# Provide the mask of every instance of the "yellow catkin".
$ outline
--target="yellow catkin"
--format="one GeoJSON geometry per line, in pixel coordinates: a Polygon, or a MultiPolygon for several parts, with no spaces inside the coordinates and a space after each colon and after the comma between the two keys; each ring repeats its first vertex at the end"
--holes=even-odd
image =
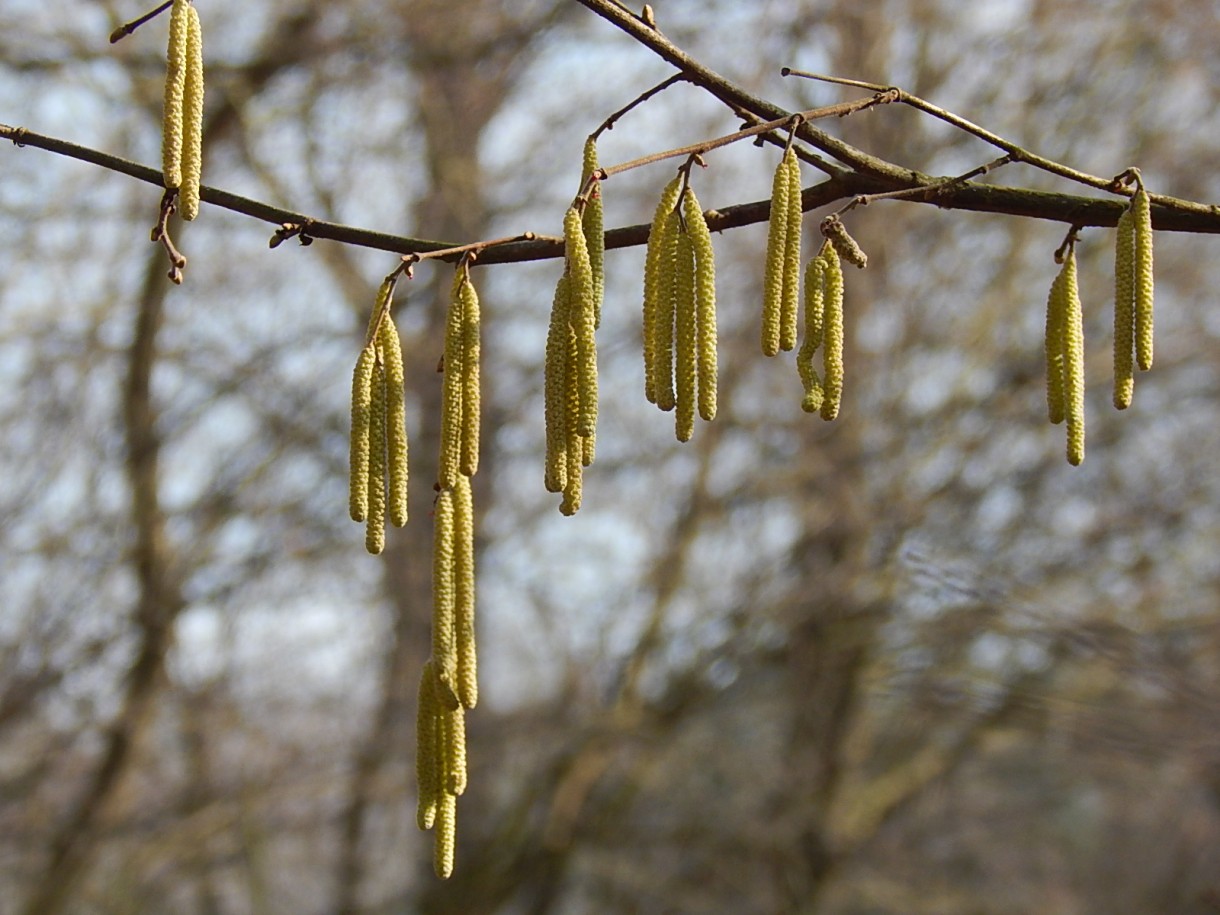
{"type": "Polygon", "coordinates": [[[457,691],[459,700],[465,708],[474,708],[478,700],[477,671],[477,653],[475,635],[475,568],[473,499],[470,479],[461,477],[454,492],[454,547],[455,623],[457,691]]]}
{"type": "Polygon", "coordinates": [[[1066,414],[1065,408],[1063,358],[1063,331],[1067,305],[1066,294],[1065,269],[1061,269],[1052,283],[1047,302],[1045,334],[1046,388],[1048,419],[1052,424],[1062,423],[1066,414]]]}
{"type": "Polygon", "coordinates": [[[646,399],[652,403],[658,402],[655,387],[655,342],[657,338],[656,322],[659,309],[664,270],[664,231],[667,219],[677,203],[681,187],[681,176],[675,178],[664,188],[654,214],[650,230],[645,263],[643,302],[643,340],[646,399]]]}
{"type": "Polygon", "coordinates": [[[763,309],[761,343],[764,356],[774,356],[780,351],[781,337],[781,328],[787,248],[789,175],[785,157],[777,166],[773,177],[764,283],[763,309]]]}
{"type": "Polygon", "coordinates": [[[844,327],[843,304],[844,290],[842,270],[838,252],[832,247],[825,250],[825,288],[823,296],[823,364],[824,384],[820,415],[825,420],[834,420],[839,412],[844,380],[844,327]]]}
{"type": "MultiPolygon", "coordinates": [[[[575,433],[580,410],[579,388],[569,381],[565,397],[565,418],[566,440],[565,444],[566,478],[560,510],[563,515],[572,516],[581,506],[583,491],[583,438],[575,433]]],[[[577,359],[576,331],[569,325],[567,351],[567,377],[575,378],[578,370],[577,359]]]]}
{"type": "Polygon", "coordinates": [[[579,212],[573,207],[566,212],[564,221],[565,255],[570,284],[569,322],[575,333],[575,376],[566,380],[569,385],[575,382],[579,397],[580,406],[574,428],[577,435],[586,437],[595,433],[597,420],[598,400],[597,358],[595,337],[594,290],[593,276],[579,212]]]}
{"type": "Polygon", "coordinates": [[[181,164],[182,178],[180,189],[180,212],[184,220],[193,220],[198,214],[200,196],[204,87],[202,33],[198,13],[193,5],[187,5],[187,38],[185,58],[185,74],[183,90],[183,120],[181,164]]]}
{"type": "Polygon", "coordinates": [[[349,514],[353,521],[362,522],[366,520],[368,511],[368,479],[370,452],[370,430],[373,380],[376,358],[375,344],[369,343],[360,353],[353,372],[349,469],[349,514]]]}
{"type": "Polygon", "coordinates": [[[661,237],[662,250],[658,258],[659,289],[656,313],[654,323],[655,336],[653,346],[655,403],[661,410],[668,411],[674,409],[676,402],[674,387],[674,329],[678,284],[678,267],[677,263],[680,228],[679,213],[674,209],[666,218],[661,237]]]}
{"type": "Polygon", "coordinates": [[[1075,466],[1083,462],[1085,454],[1085,393],[1083,328],[1082,309],[1078,291],[1076,261],[1073,246],[1069,246],[1063,267],[1064,281],[1063,362],[1064,402],[1067,425],[1067,460],[1075,466]]]}
{"type": "Polygon", "coordinates": [[[436,817],[436,826],[434,852],[434,868],[436,875],[442,879],[448,879],[453,873],[455,862],[456,838],[456,796],[441,791],[436,817]]]}
{"type": "Polygon", "coordinates": [[[569,279],[566,269],[557,284],[553,300],[546,344],[544,367],[544,402],[546,453],[545,462],[545,488],[550,492],[561,492],[567,483],[567,429],[566,422],[567,358],[569,289],[569,279]]]}
{"type": "Polygon", "coordinates": [[[399,334],[390,314],[386,312],[378,332],[377,346],[384,359],[386,448],[389,472],[389,518],[394,525],[400,527],[406,524],[408,516],[408,441],[405,423],[405,390],[403,358],[399,334]]]}
{"type": "Polygon", "coordinates": [[[462,428],[460,462],[460,473],[472,477],[477,471],[479,460],[481,413],[481,320],[479,299],[474,286],[467,275],[459,291],[462,307],[462,428]]]}
{"type": "Polygon", "coordinates": [[[454,572],[455,558],[455,519],[454,492],[443,488],[438,494],[434,511],[432,654],[437,684],[437,699],[441,706],[451,709],[457,706],[455,617],[456,593],[454,572]]]}
{"type": "Polygon", "coordinates": [[[460,471],[463,437],[464,353],[465,349],[464,328],[464,303],[462,288],[465,278],[464,270],[460,269],[456,272],[451,292],[446,328],[442,398],[441,442],[437,481],[442,489],[453,489],[460,471]]]}
{"type": "Polygon", "coordinates": [[[583,467],[590,467],[594,461],[596,454],[596,434],[580,438],[581,446],[581,463],[583,467]]]}
{"type": "Polygon", "coordinates": [[[1128,408],[1132,402],[1134,383],[1134,364],[1133,360],[1135,299],[1134,290],[1134,229],[1131,210],[1126,209],[1118,222],[1116,236],[1113,364],[1114,376],[1113,405],[1120,410],[1128,408]]]}
{"type": "Polygon", "coordinates": [[[848,232],[837,216],[831,216],[822,221],[822,230],[841,258],[863,270],[867,265],[867,256],[848,232]]]}
{"type": "Polygon", "coordinates": [[[440,777],[436,764],[438,757],[436,720],[440,712],[435,696],[435,674],[431,661],[426,661],[420,679],[418,694],[416,737],[416,763],[418,791],[417,824],[421,830],[431,829],[435,822],[440,784],[440,777]]]}
{"type": "Polygon", "coordinates": [[[379,360],[375,365],[373,373],[369,428],[370,449],[368,467],[368,508],[365,545],[368,552],[377,555],[383,551],[385,539],[386,503],[385,479],[386,469],[386,386],[384,365],[379,360]]]}
{"type": "Polygon", "coordinates": [[[696,400],[696,301],[694,249],[688,231],[679,231],[677,246],[675,302],[675,371],[676,389],[675,434],[679,442],[689,441],[693,435],[696,400]]]}
{"type": "Polygon", "coordinates": [[[467,763],[465,721],[465,709],[460,705],[456,708],[444,713],[446,743],[444,748],[445,756],[445,792],[455,796],[463,794],[467,786],[467,763]]]}
{"type": "Polygon", "coordinates": [[[804,338],[795,360],[804,391],[801,409],[812,414],[820,409],[823,399],[823,388],[817,372],[813,365],[814,354],[821,345],[823,333],[823,310],[826,268],[826,260],[824,252],[830,243],[825,243],[819,255],[811,259],[806,266],[804,277],[804,338]]]}
{"type": "Polygon", "coordinates": [[[182,182],[181,160],[182,156],[183,121],[183,106],[186,69],[187,21],[187,8],[189,4],[184,0],[174,0],[170,14],[166,77],[163,108],[163,142],[162,146],[164,183],[167,188],[178,188],[182,182]]]}
{"type": "Polygon", "coordinates": [[[780,350],[789,351],[795,348],[797,335],[802,227],[803,216],[799,164],[794,151],[790,148],[785,155],[784,162],[788,178],[787,207],[787,222],[784,239],[783,292],[781,302],[780,331],[780,350]]]}
{"type": "MultiPolygon", "coordinates": [[[[604,297],[604,216],[601,181],[599,181],[591,192],[582,216],[582,225],[589,255],[593,279],[594,307],[594,327],[600,327],[602,306],[604,297]]],[[[581,180],[583,188],[594,171],[599,168],[595,137],[588,137],[584,148],[581,180]]]]}
{"type": "Polygon", "coordinates": [[[706,219],[693,188],[688,188],[683,204],[683,216],[694,252],[695,272],[698,407],[700,415],[705,422],[713,420],[717,411],[718,371],[718,338],[716,304],[714,249],[706,219]]]}
{"type": "Polygon", "coordinates": [[[1151,220],[1150,200],[1142,185],[1133,196],[1131,205],[1134,234],[1135,261],[1134,272],[1135,316],[1135,340],[1136,360],[1140,370],[1147,371],[1153,366],[1153,232],[1151,220]]]}

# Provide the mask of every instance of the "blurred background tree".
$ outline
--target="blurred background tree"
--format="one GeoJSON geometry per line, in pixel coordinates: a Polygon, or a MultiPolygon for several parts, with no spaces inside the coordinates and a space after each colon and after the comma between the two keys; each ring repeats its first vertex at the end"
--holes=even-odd
{"type": "MultiPolygon", "coordinates": [[[[611,251],[602,342],[602,429],[581,515],[566,520],[542,489],[541,356],[556,261],[476,270],[485,316],[485,458],[477,483],[483,704],[470,716],[471,788],[461,804],[457,874],[440,884],[414,820],[413,689],[428,649],[430,516],[438,420],[440,325],[449,270],[421,268],[401,313],[412,442],[412,521],[375,560],[344,513],[349,370],[388,255],[326,242],[268,250],[266,226],[211,206],[181,235],[191,261],[186,285],[170,289],[161,252],[144,243],[159,192],[77,161],[7,150],[0,192],[0,900],[24,913],[788,912],[797,913],[1210,913],[1220,911],[1220,478],[1220,323],[1210,314],[1220,269],[1210,237],[1158,234],[1158,359],[1125,415],[1108,408],[1112,235],[1086,229],[1081,248],[1092,450],[1080,470],[1063,462],[1061,430],[1044,424],[1040,324],[1063,225],[884,202],[851,217],[871,265],[848,276],[848,383],[843,414],[832,426],[801,413],[795,371],[756,353],[764,228],[720,234],[721,416],[684,447],[640,394],[638,307],[642,251],[611,251]]],[[[529,230],[554,234],[578,182],[582,138],[611,112],[672,69],[570,1],[202,4],[208,71],[206,183],[326,218],[396,233],[464,241],[529,230]]],[[[779,80],[784,65],[903,86],[1048,156],[1100,175],[1139,165],[1152,191],[1215,201],[1220,73],[1212,2],[1032,3],[658,2],[655,15],[669,38],[741,85],[795,111],[847,97],[833,87],[779,80]]],[[[147,163],[157,161],[164,40],[156,24],[109,48],[104,36],[142,10],[111,0],[63,10],[12,0],[0,12],[0,119],[147,163]]],[[[885,108],[831,125],[847,140],[932,174],[953,174],[991,157],[982,144],[908,110],[885,108]]],[[[623,121],[600,145],[607,164],[730,131],[738,123],[700,89],[678,85],[623,121]]],[[[741,144],[712,155],[696,186],[708,208],[767,197],[777,152],[741,144]]],[[[606,182],[608,225],[647,222],[669,164],[606,182]]],[[[1024,170],[1019,183],[1060,187],[1024,170]]]]}

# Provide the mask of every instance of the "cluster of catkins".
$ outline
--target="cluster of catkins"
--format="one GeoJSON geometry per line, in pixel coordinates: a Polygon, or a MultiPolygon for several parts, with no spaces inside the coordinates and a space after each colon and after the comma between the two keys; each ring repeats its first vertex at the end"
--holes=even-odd
{"type": "MultiPolygon", "coordinates": [[[[1130,173],[1138,186],[1117,225],[1115,261],[1114,342],[1113,355],[1114,379],[1113,404],[1119,411],[1131,406],[1134,388],[1134,365],[1146,371],[1153,363],[1153,253],[1150,201],[1136,170],[1130,173]]],[[[1085,401],[1083,315],[1079,293],[1075,251],[1076,235],[1074,229],[1057,258],[1063,264],[1051,287],[1047,303],[1045,340],[1048,419],[1055,424],[1066,421],[1066,457],[1071,464],[1079,465],[1085,457],[1085,401]]]]}
{"type": "Polygon", "coordinates": [[[200,195],[203,106],[204,93],[201,26],[197,11],[189,0],[174,0],[171,7],[163,114],[163,175],[166,188],[179,190],[179,209],[183,219],[192,221],[198,214],[200,195]]]}

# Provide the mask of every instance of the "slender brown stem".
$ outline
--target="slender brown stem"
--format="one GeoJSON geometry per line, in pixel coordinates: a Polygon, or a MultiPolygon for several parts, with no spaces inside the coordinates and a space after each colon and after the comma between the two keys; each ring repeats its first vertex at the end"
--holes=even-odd
{"type": "Polygon", "coordinates": [[[159,15],[172,6],[173,0],[168,0],[144,15],[121,26],[113,31],[109,37],[110,44],[116,43],[126,36],[132,34],[137,28],[159,15]]]}
{"type": "Polygon", "coordinates": [[[460,254],[463,264],[473,263],[484,249],[520,242],[532,241],[540,237],[535,233],[528,231],[522,234],[475,242],[467,244],[418,252],[414,252],[401,256],[410,277],[410,269],[412,265],[426,259],[436,259],[451,260],[460,254]]]}
{"type": "Polygon", "coordinates": [[[599,127],[592,132],[591,138],[596,139],[604,132],[612,129],[618,120],[633,109],[675,83],[687,80],[684,74],[678,73],[647,90],[632,101],[606,118],[599,127]]]}
{"type": "Polygon", "coordinates": [[[974,168],[959,176],[942,179],[916,187],[895,191],[858,195],[851,200],[833,215],[840,216],[859,206],[865,206],[876,201],[888,199],[895,200],[922,197],[929,200],[934,196],[952,187],[966,182],[1012,162],[1012,156],[1006,155],[974,168]]]}

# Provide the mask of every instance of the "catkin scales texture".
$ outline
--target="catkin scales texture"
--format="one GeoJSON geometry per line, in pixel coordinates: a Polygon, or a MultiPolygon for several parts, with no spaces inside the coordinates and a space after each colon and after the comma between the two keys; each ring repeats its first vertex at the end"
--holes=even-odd
{"type": "Polygon", "coordinates": [[[704,421],[714,420],[717,410],[718,376],[718,331],[717,327],[714,250],[706,219],[693,188],[688,188],[683,203],[683,215],[689,234],[694,256],[696,311],[697,362],[696,366],[699,414],[704,421]]]}
{"type": "Polygon", "coordinates": [[[162,147],[164,183],[167,188],[178,188],[182,182],[181,164],[183,135],[183,114],[186,68],[187,31],[187,0],[174,0],[170,14],[166,77],[163,105],[163,140],[162,147]]]}
{"type": "Polygon", "coordinates": [[[761,345],[764,356],[775,356],[780,351],[782,316],[784,303],[787,260],[787,247],[790,180],[785,157],[776,168],[773,178],[765,264],[761,345]]]}
{"type": "Polygon", "coordinates": [[[1150,201],[1147,193],[1141,185],[1133,196],[1131,207],[1134,236],[1134,251],[1135,339],[1136,361],[1141,370],[1148,371],[1153,365],[1153,236],[1150,201]]]}
{"type": "Polygon", "coordinates": [[[1113,364],[1114,378],[1113,403],[1118,410],[1126,409],[1132,403],[1134,383],[1134,360],[1133,356],[1135,303],[1134,282],[1135,253],[1134,248],[1134,229],[1131,210],[1127,209],[1119,220],[1116,235],[1113,364]]]}
{"type": "Polygon", "coordinates": [[[185,74],[183,88],[183,122],[182,137],[180,203],[182,219],[190,221],[198,216],[202,162],[202,138],[204,91],[202,32],[197,10],[192,3],[187,8],[187,40],[185,52],[185,74]]]}
{"type": "Polygon", "coordinates": [[[664,238],[667,220],[677,204],[681,186],[681,176],[670,181],[663,190],[652,220],[646,253],[643,300],[643,339],[646,397],[650,403],[658,403],[656,388],[656,346],[658,315],[665,277],[663,275],[668,267],[664,257],[667,249],[664,238]]]}

